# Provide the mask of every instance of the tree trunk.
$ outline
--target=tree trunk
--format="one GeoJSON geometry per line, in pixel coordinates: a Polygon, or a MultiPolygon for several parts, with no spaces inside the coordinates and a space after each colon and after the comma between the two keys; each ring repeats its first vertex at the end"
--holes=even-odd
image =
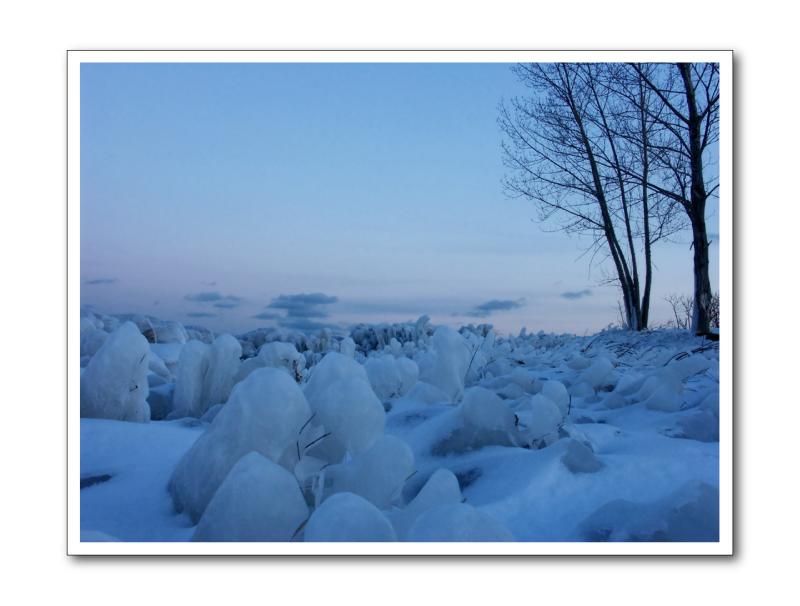
{"type": "Polygon", "coordinates": [[[691,188],[689,216],[692,225],[694,257],[694,306],[692,330],[697,335],[704,335],[710,333],[709,310],[711,291],[709,273],[708,244],[705,220],[705,206],[707,198],[703,173],[702,154],[702,118],[698,113],[694,85],[691,79],[691,64],[681,63],[678,67],[683,81],[687,99],[691,178],[691,188]]]}

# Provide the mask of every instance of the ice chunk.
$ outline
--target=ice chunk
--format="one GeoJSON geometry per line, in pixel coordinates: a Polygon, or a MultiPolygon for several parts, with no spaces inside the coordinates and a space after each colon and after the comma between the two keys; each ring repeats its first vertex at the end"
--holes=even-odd
{"type": "Polygon", "coordinates": [[[192,541],[290,541],[301,525],[308,517],[308,508],[294,475],[258,453],[252,452],[240,458],[227,475],[204,511],[193,537],[192,541]]]}
{"type": "Polygon", "coordinates": [[[665,497],[656,501],[642,503],[619,499],[611,501],[600,507],[583,522],[580,527],[585,539],[592,541],[708,541],[719,541],[719,491],[717,487],[698,481],[691,481],[665,497]]]}
{"type": "Polygon", "coordinates": [[[238,370],[241,353],[241,346],[238,340],[228,334],[223,334],[216,338],[208,350],[208,369],[203,381],[203,403],[201,409],[196,411],[198,416],[202,415],[209,407],[227,401],[234,383],[234,378],[238,370]]]}
{"type": "Polygon", "coordinates": [[[150,420],[150,410],[147,400],[149,389],[147,378],[149,359],[149,344],[132,322],[125,322],[107,338],[105,342],[91,359],[81,377],[81,401],[80,405],[81,417],[101,418],[128,421],[145,422],[150,420]]]}
{"type": "Polygon", "coordinates": [[[466,389],[460,408],[463,417],[466,422],[477,429],[488,431],[511,431],[514,426],[514,413],[496,394],[489,390],[481,387],[475,387],[466,389]]]}
{"type": "Polygon", "coordinates": [[[258,355],[243,362],[240,366],[235,378],[234,382],[237,383],[245,379],[250,373],[258,368],[269,367],[282,369],[288,373],[295,381],[300,382],[304,374],[306,360],[304,356],[298,352],[293,344],[275,341],[263,345],[259,351],[258,355]]]}
{"type": "Polygon", "coordinates": [[[398,536],[402,539],[406,537],[409,529],[421,514],[435,507],[457,504],[462,502],[462,496],[457,478],[450,470],[442,468],[435,471],[412,501],[403,509],[392,511],[391,519],[398,536]]]}
{"type": "Polygon", "coordinates": [[[548,440],[556,436],[563,419],[561,412],[557,405],[540,394],[532,396],[528,409],[517,413],[520,431],[531,441],[548,440]]]}
{"type": "Polygon", "coordinates": [[[397,437],[386,435],[379,439],[370,449],[346,463],[331,466],[325,470],[325,494],[333,494],[341,492],[352,492],[363,497],[380,509],[387,509],[398,496],[406,480],[414,471],[414,456],[408,445],[397,437]]]}
{"type": "Polygon", "coordinates": [[[208,362],[207,352],[209,346],[196,340],[190,340],[182,349],[179,358],[175,384],[174,401],[174,410],[184,412],[188,414],[202,415],[201,408],[203,408],[203,391],[204,377],[207,372],[208,362]]]}
{"type": "Polygon", "coordinates": [[[335,382],[343,379],[358,378],[369,384],[368,376],[363,366],[359,364],[354,360],[336,352],[328,352],[321,361],[312,368],[309,379],[304,388],[304,393],[310,404],[315,411],[324,391],[335,382]]]}
{"type": "Polygon", "coordinates": [[[372,446],[384,432],[386,414],[383,406],[367,382],[357,377],[340,380],[333,383],[317,398],[315,423],[320,423],[331,435],[320,442],[318,447],[308,453],[318,457],[324,452],[323,458],[335,462],[341,460],[345,453],[360,454],[372,446]]]}
{"type": "Polygon", "coordinates": [[[602,385],[607,383],[614,368],[612,363],[605,357],[599,357],[581,374],[580,381],[587,383],[596,389],[602,385]]]}
{"type": "Polygon", "coordinates": [[[343,541],[364,542],[376,542],[397,541],[394,529],[384,514],[371,503],[360,496],[347,492],[332,495],[314,511],[305,527],[305,542],[339,542],[343,541]]]}
{"type": "Polygon", "coordinates": [[[457,504],[435,507],[425,512],[414,522],[408,533],[408,540],[422,542],[505,542],[514,541],[513,535],[503,524],[485,513],[467,504],[457,504]]]}
{"type": "Polygon", "coordinates": [[[356,350],[356,345],[354,341],[351,337],[345,337],[339,344],[339,349],[340,353],[346,357],[350,358],[354,358],[356,350]]]}
{"type": "Polygon", "coordinates": [[[471,355],[466,340],[456,331],[448,327],[441,326],[436,329],[431,340],[431,355],[425,359],[425,365],[420,367],[420,378],[442,390],[452,401],[457,401],[463,393],[465,376],[467,371],[471,355]]]}
{"type": "Polygon", "coordinates": [[[311,416],[308,404],[300,388],[285,372],[270,368],[264,368],[253,372],[242,382],[236,385],[229,400],[215,417],[206,433],[201,436],[179,462],[170,481],[169,488],[178,511],[186,511],[195,522],[201,516],[212,496],[235,463],[248,452],[256,451],[277,463],[288,448],[297,448],[296,442],[301,428],[311,416]]]}
{"type": "Polygon", "coordinates": [[[654,390],[648,398],[644,402],[645,406],[650,409],[668,412],[674,412],[680,410],[683,402],[682,396],[670,385],[666,384],[662,384],[654,390]]]}
{"type": "Polygon", "coordinates": [[[544,382],[540,393],[555,403],[561,411],[562,415],[566,415],[569,409],[570,401],[570,396],[564,384],[556,380],[551,380],[544,382]]]}
{"type": "Polygon", "coordinates": [[[567,439],[567,450],[562,460],[566,467],[574,473],[592,473],[597,471],[602,468],[603,464],[595,455],[589,447],[582,443],[574,439],[567,439]]]}
{"type": "Polygon", "coordinates": [[[197,417],[201,416],[212,406],[227,401],[240,363],[241,347],[237,339],[226,333],[216,338],[211,345],[206,345],[196,340],[189,341],[183,348],[180,354],[176,376],[175,409],[197,417]]]}

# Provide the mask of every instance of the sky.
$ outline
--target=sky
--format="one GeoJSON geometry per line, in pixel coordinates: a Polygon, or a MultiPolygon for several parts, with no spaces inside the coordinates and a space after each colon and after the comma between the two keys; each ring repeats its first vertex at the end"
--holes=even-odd
{"type": "MultiPolygon", "coordinates": [[[[529,93],[504,64],[91,64],[81,65],[80,194],[81,304],[103,313],[142,313],[235,334],[270,324],[309,330],[328,324],[408,321],[427,313],[436,324],[492,323],[501,333],[538,330],[588,334],[618,321],[618,288],[602,285],[604,268],[583,254],[588,242],[538,222],[534,203],[505,197],[497,111],[501,99],[529,93]]],[[[690,233],[656,246],[651,324],[669,320],[672,312],[662,298],[671,293],[692,293],[690,233]]],[[[718,248],[711,244],[711,288],[718,286],[718,248]]],[[[709,205],[709,231],[716,239],[718,220],[715,201],[709,205]]]]}

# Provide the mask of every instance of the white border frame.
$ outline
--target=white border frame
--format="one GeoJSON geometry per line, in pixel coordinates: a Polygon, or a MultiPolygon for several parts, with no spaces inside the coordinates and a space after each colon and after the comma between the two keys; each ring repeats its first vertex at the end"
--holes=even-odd
{"type": "Polygon", "coordinates": [[[72,555],[733,555],[733,550],[733,308],[733,195],[732,164],[733,86],[732,51],[364,51],[205,51],[107,51],[76,50],[67,52],[67,243],[68,262],[67,373],[67,554],[72,555]],[[653,62],[717,62],[720,66],[719,218],[720,222],[719,254],[720,262],[719,281],[723,330],[720,342],[720,541],[716,543],[595,543],[573,542],[461,543],[189,543],[133,542],[108,543],[80,541],[80,404],[79,321],[80,295],[80,66],[82,62],[101,63],[248,63],[252,62],[315,63],[407,62],[411,63],[618,62],[622,61],[653,62]]]}

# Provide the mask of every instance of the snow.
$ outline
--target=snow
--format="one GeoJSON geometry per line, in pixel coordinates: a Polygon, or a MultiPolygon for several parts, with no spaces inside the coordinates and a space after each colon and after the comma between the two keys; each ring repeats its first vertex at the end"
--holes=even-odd
{"type": "Polygon", "coordinates": [[[493,542],[514,541],[513,536],[505,526],[487,514],[467,504],[437,506],[425,512],[417,519],[408,532],[408,541],[459,541],[482,542],[489,541],[493,542]]]}
{"type": "MultiPolygon", "coordinates": [[[[148,395],[153,421],[133,424],[126,414],[106,419],[81,418],[81,540],[162,541],[209,540],[384,541],[714,541],[718,538],[719,472],[719,345],[674,329],[645,332],[609,331],[586,337],[524,333],[517,337],[500,337],[485,327],[435,328],[427,320],[397,325],[358,325],[346,336],[335,333],[304,335],[282,329],[202,342],[147,343],[136,324],[96,314],[82,317],[83,331],[108,334],[100,348],[85,357],[82,400],[92,399],[117,412],[127,408],[130,380],[148,395]],[[229,396],[213,404],[206,394],[212,384],[221,399],[227,379],[237,382],[229,396]],[[240,364],[236,346],[254,356],[240,364]],[[220,372],[208,378],[212,365],[220,372]]],[[[155,318],[137,318],[145,330],[165,325],[155,318]]],[[[189,336],[205,334],[200,329],[186,328],[189,336]]]]}
{"type": "Polygon", "coordinates": [[[192,538],[193,541],[290,541],[309,514],[308,508],[296,480],[292,474],[258,453],[251,452],[240,459],[229,472],[206,508],[192,538]]]}
{"type": "Polygon", "coordinates": [[[178,511],[186,511],[194,521],[199,519],[214,493],[239,459],[251,451],[256,451],[276,463],[289,448],[295,448],[301,428],[312,414],[299,386],[284,372],[270,368],[263,368],[251,373],[246,380],[236,385],[230,399],[214,418],[208,429],[179,462],[168,485],[178,511]]]}
{"type": "Polygon", "coordinates": [[[149,388],[147,377],[150,353],[148,343],[133,323],[127,321],[109,336],[88,363],[81,377],[81,417],[100,418],[142,422],[150,421],[150,409],[147,403],[149,388]]]}
{"type": "Polygon", "coordinates": [[[314,511],[305,527],[305,541],[324,541],[331,542],[354,541],[369,542],[396,541],[397,537],[391,524],[384,514],[367,500],[353,493],[346,492],[331,496],[314,511]]]}

